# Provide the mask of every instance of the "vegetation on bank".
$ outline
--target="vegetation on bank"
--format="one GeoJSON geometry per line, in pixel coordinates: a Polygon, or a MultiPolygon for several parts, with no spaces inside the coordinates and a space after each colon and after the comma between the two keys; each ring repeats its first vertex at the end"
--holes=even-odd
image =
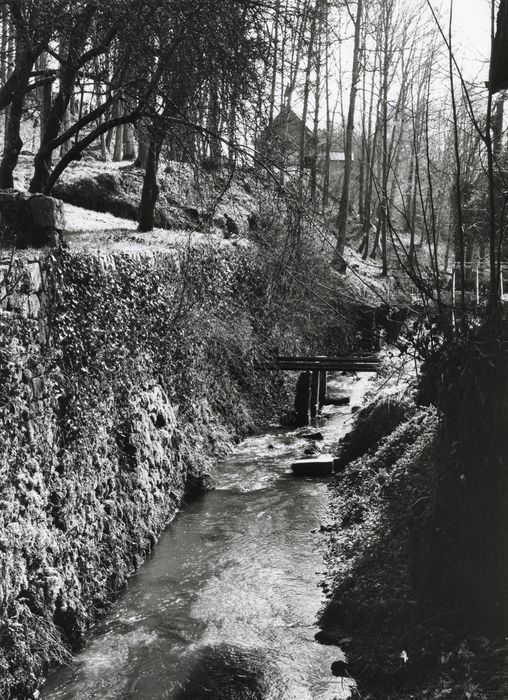
{"type": "MultiPolygon", "coordinates": [[[[208,230],[219,223],[216,206],[241,168],[255,168],[272,211],[243,212],[240,234],[250,229],[249,251],[184,250],[173,258],[114,256],[113,261],[58,253],[47,269],[48,287],[39,319],[24,319],[23,308],[37,303],[22,296],[0,319],[0,371],[4,556],[0,603],[4,614],[1,691],[34,687],[47,658],[62,655],[58,629],[76,646],[90,623],[150,547],[186,491],[206,479],[209,460],[252,423],[256,408],[272,409],[283,394],[282,384],[255,371],[265,354],[346,351],[374,348],[381,323],[372,306],[384,303],[384,318],[398,314],[398,286],[410,293],[418,330],[399,347],[424,363],[416,397],[383,397],[360,417],[341,460],[348,465],[336,496],[343,501],[335,550],[334,605],[344,599],[352,629],[368,630],[369,646],[359,642],[359,678],[372,679],[395,697],[396,689],[437,660],[446,672],[458,657],[466,668],[496,647],[487,642],[506,629],[506,525],[504,511],[508,490],[506,278],[506,159],[504,58],[508,21],[507,0],[491,2],[492,70],[469,82],[454,51],[453,3],[440,15],[429,0],[358,0],[354,3],[298,0],[239,3],[235,0],[85,0],[5,0],[0,15],[1,188],[10,188],[18,180],[22,158],[31,167],[28,188],[135,219],[144,233],[156,225],[208,230]],[[192,168],[195,191],[203,172],[212,174],[211,203],[175,197],[171,184],[192,168]],[[130,163],[126,169],[73,179],[71,165],[83,158],[130,163]],[[366,293],[366,308],[359,311],[354,286],[366,293]],[[76,559],[64,541],[70,535],[77,544],[76,559]]],[[[439,693],[480,694],[467,672],[464,679],[444,680],[439,693]]],[[[227,236],[238,234],[238,223],[221,210],[220,222],[227,236]]]]}
{"type": "MultiPolygon", "coordinates": [[[[498,567],[506,548],[503,512],[496,489],[503,489],[503,479],[486,471],[488,446],[480,454],[477,441],[484,420],[470,416],[471,404],[466,395],[447,412],[434,395],[435,406],[424,400],[423,386],[436,385],[428,376],[431,364],[424,366],[418,381],[387,382],[387,377],[378,380],[367,405],[357,414],[352,431],[340,444],[339,457],[344,468],[331,486],[331,520],[327,560],[329,600],[320,619],[322,631],[317,639],[343,647],[348,663],[337,662],[332,668],[336,675],[353,677],[358,683],[358,697],[375,700],[403,698],[502,698],[507,694],[506,661],[508,650],[504,639],[505,579],[498,567]],[[461,441],[451,438],[448,415],[455,416],[455,427],[463,433],[464,424],[471,427],[461,441]],[[478,540],[479,522],[469,520],[474,513],[482,526],[483,544],[478,540]]],[[[454,363],[449,365],[459,377],[464,369],[458,362],[464,348],[458,348],[454,363]]],[[[442,388],[449,386],[448,378],[441,376],[442,388]]]]}
{"type": "MultiPolygon", "coordinates": [[[[24,309],[33,303],[29,269],[17,262],[6,280],[8,298],[0,313],[0,474],[0,524],[2,555],[0,598],[0,696],[29,698],[49,665],[81,645],[91,624],[109,605],[132,571],[140,564],[187,494],[210,484],[213,459],[229,450],[233,441],[287,404],[288,397],[281,377],[258,369],[264,358],[275,353],[315,351],[321,344],[329,307],[311,297],[280,266],[252,248],[225,248],[209,245],[184,248],[176,253],[144,256],[72,254],[64,250],[42,253],[40,261],[43,271],[36,314],[25,318],[24,309]]],[[[334,337],[338,345],[348,343],[348,330],[334,337]]]]}

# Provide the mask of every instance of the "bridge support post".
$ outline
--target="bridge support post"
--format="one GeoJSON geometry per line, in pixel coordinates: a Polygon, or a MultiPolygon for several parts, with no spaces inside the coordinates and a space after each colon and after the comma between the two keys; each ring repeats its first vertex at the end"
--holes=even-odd
{"type": "Polygon", "coordinates": [[[319,386],[319,407],[323,406],[326,400],[327,396],[327,373],[324,369],[320,371],[319,386]]]}
{"type": "Polygon", "coordinates": [[[312,374],[311,386],[310,399],[310,418],[312,422],[316,420],[319,407],[320,393],[320,379],[321,371],[313,371],[312,374]]]}
{"type": "Polygon", "coordinates": [[[311,414],[311,371],[306,371],[300,373],[297,383],[294,407],[296,415],[296,422],[298,426],[305,426],[310,424],[311,414]]]}

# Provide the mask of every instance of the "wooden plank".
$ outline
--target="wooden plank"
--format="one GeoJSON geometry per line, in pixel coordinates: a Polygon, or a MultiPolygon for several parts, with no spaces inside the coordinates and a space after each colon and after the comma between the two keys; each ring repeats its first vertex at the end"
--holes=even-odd
{"type": "Polygon", "coordinates": [[[346,363],[342,362],[330,363],[326,363],[292,362],[279,362],[257,367],[260,369],[273,370],[278,369],[288,371],[311,371],[315,370],[326,371],[367,372],[375,372],[379,369],[380,363],[346,363]]]}
{"type": "Polygon", "coordinates": [[[272,360],[264,364],[256,365],[256,369],[273,370],[277,369],[288,371],[317,371],[321,372],[334,371],[361,372],[376,372],[380,365],[377,355],[370,354],[356,357],[301,356],[277,356],[272,360]]]}
{"type": "Polygon", "coordinates": [[[364,362],[375,363],[379,361],[377,354],[368,354],[370,355],[348,356],[281,356],[275,356],[272,362],[287,361],[324,362],[364,362]]]}
{"type": "Polygon", "coordinates": [[[259,371],[293,371],[297,372],[312,371],[317,369],[321,371],[334,372],[347,372],[356,373],[369,372],[371,373],[379,371],[379,365],[335,365],[321,366],[301,364],[302,365],[287,364],[283,365],[273,364],[266,364],[264,365],[256,365],[255,369],[259,371]]]}

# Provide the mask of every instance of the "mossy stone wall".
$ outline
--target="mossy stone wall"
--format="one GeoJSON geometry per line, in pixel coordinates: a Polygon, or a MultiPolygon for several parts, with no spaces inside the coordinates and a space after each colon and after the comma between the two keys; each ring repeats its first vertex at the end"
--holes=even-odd
{"type": "Polygon", "coordinates": [[[254,369],[261,355],[286,334],[270,299],[260,266],[253,253],[203,247],[169,255],[74,255],[64,251],[46,251],[31,259],[4,261],[0,317],[0,698],[30,698],[50,665],[66,658],[70,649],[80,648],[93,621],[111,602],[191,492],[209,485],[213,462],[253,425],[260,412],[269,415],[285,398],[282,381],[254,369]]]}

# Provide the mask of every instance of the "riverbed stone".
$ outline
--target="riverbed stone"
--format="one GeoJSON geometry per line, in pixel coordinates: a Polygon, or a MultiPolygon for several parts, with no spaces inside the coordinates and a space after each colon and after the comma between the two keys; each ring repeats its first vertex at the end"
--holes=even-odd
{"type": "Polygon", "coordinates": [[[16,311],[26,318],[30,317],[29,316],[29,299],[27,295],[20,292],[12,292],[8,297],[8,302],[7,309],[12,311],[16,311]]]}
{"type": "Polygon", "coordinates": [[[180,690],[174,700],[226,700],[280,700],[284,695],[284,684],[279,671],[271,660],[271,653],[262,649],[245,647],[227,644],[217,644],[203,647],[196,652],[189,673],[180,690]]]}
{"type": "Polygon", "coordinates": [[[32,393],[34,401],[38,401],[42,399],[44,394],[45,385],[44,376],[40,376],[34,378],[32,382],[32,393]]]}
{"type": "Polygon", "coordinates": [[[301,439],[302,438],[310,440],[318,440],[320,441],[324,439],[323,434],[319,431],[306,431],[300,434],[301,439]]]}
{"type": "Polygon", "coordinates": [[[37,319],[39,315],[40,309],[40,302],[37,294],[31,294],[28,298],[28,314],[29,318],[37,319]]]}
{"type": "Polygon", "coordinates": [[[303,452],[305,456],[312,456],[320,454],[322,452],[322,448],[314,441],[312,441],[304,450],[303,452]]]}
{"type": "Polygon", "coordinates": [[[42,289],[43,284],[42,281],[42,273],[40,263],[36,261],[29,264],[28,266],[30,278],[30,288],[33,293],[39,293],[42,289]]]}

